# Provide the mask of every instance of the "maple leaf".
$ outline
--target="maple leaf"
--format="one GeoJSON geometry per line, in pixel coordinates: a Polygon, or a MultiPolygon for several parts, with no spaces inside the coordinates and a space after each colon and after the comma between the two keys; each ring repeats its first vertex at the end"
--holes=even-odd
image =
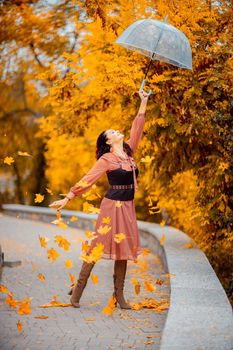
{"type": "Polygon", "coordinates": [[[8,157],[8,156],[4,158],[4,163],[10,165],[12,165],[10,164],[14,162],[14,158],[12,157],[8,157]]]}
{"type": "Polygon", "coordinates": [[[54,241],[54,242],[59,244],[57,245],[67,251],[71,251],[69,249],[70,245],[70,241],[69,243],[64,237],[60,235],[56,235],[54,241]]]}
{"type": "Polygon", "coordinates": [[[85,232],[85,236],[86,235],[88,239],[93,239],[97,237],[98,236],[94,234],[97,232],[86,230],[85,232]]]}
{"type": "Polygon", "coordinates": [[[33,200],[37,203],[41,203],[44,199],[44,195],[39,194],[35,194],[36,198],[33,200]]]}
{"type": "Polygon", "coordinates": [[[123,233],[119,233],[114,235],[114,240],[116,243],[120,243],[122,240],[126,239],[126,235],[123,233]]]}
{"type": "Polygon", "coordinates": [[[102,219],[102,223],[105,224],[109,224],[111,221],[111,217],[109,216],[107,217],[103,217],[102,219]]]}
{"type": "Polygon", "coordinates": [[[41,237],[39,234],[39,238],[40,242],[42,248],[46,248],[47,243],[50,239],[46,237],[41,237]]]}
{"type": "Polygon", "coordinates": [[[81,254],[80,257],[80,259],[85,261],[89,263],[92,262],[97,262],[102,256],[104,248],[104,245],[102,243],[98,242],[94,248],[91,251],[88,255],[81,254]]]}
{"type": "Polygon", "coordinates": [[[48,260],[49,258],[51,262],[53,262],[60,256],[62,255],[58,253],[57,252],[54,248],[50,248],[52,249],[47,250],[48,254],[48,260]]]}
{"type": "Polygon", "coordinates": [[[71,268],[73,265],[73,264],[72,260],[66,260],[65,265],[67,268],[71,268]]]}
{"type": "Polygon", "coordinates": [[[82,241],[82,251],[87,252],[89,251],[90,247],[90,245],[89,245],[87,240],[86,239],[83,243],[82,241]]]}
{"type": "Polygon", "coordinates": [[[118,208],[122,206],[122,204],[118,199],[115,204],[116,207],[118,208]]]}
{"type": "Polygon", "coordinates": [[[97,228],[97,232],[103,235],[107,234],[111,229],[111,226],[106,225],[104,226],[100,225],[98,229],[97,228]]]}

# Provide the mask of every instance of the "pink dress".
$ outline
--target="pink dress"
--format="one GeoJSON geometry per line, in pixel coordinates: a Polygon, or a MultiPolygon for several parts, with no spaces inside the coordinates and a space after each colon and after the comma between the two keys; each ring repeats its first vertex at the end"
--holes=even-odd
{"type": "MultiPolygon", "coordinates": [[[[110,187],[101,201],[100,206],[100,212],[98,215],[95,226],[95,234],[97,237],[91,240],[89,252],[93,249],[97,242],[101,242],[104,246],[104,252],[102,256],[103,259],[122,260],[132,260],[137,263],[137,256],[142,253],[142,249],[138,229],[134,201],[134,194],[137,189],[137,178],[139,171],[133,157],[129,157],[125,161],[113,152],[109,152],[103,154],[96,162],[86,175],[81,178],[80,182],[86,181],[87,185],[83,187],[77,183],[72,187],[67,195],[71,199],[76,196],[84,193],[90,189],[98,180],[102,175],[106,174],[109,181],[110,187]],[[123,233],[125,238],[117,242],[115,239],[115,234],[123,233]],[[108,223],[104,218],[107,217],[111,219],[108,223]],[[103,233],[106,228],[108,229],[107,233],[103,233]],[[126,188],[126,186],[131,186],[131,188],[126,188]]],[[[130,138],[124,142],[129,144],[134,154],[142,136],[145,120],[145,112],[143,113],[138,113],[133,122],[130,131],[130,138]]]]}

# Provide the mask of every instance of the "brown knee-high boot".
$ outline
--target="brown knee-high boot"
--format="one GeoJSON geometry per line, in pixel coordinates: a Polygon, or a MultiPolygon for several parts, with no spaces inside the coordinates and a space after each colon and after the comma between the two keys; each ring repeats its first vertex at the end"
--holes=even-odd
{"type": "Polygon", "coordinates": [[[117,305],[117,301],[119,303],[121,308],[124,309],[132,309],[132,307],[125,301],[123,292],[124,286],[125,277],[126,273],[127,265],[127,260],[115,260],[114,267],[113,282],[114,280],[114,291],[113,295],[116,299],[116,304],[114,305],[117,305]]]}
{"type": "Polygon", "coordinates": [[[68,294],[71,294],[72,293],[70,300],[71,304],[75,307],[80,307],[79,302],[80,299],[84,289],[86,286],[88,279],[93,268],[96,262],[88,263],[85,261],[84,261],[81,268],[77,282],[74,287],[72,287],[71,293],[69,292],[68,294]]]}

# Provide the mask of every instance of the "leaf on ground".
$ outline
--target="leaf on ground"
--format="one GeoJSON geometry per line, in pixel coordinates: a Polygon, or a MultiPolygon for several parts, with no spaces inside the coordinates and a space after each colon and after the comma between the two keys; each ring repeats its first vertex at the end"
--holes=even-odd
{"type": "Polygon", "coordinates": [[[30,301],[32,298],[25,297],[23,300],[24,301],[19,302],[19,309],[17,311],[18,314],[23,315],[27,315],[31,313],[32,311],[32,310],[30,306],[30,301]]]}
{"type": "Polygon", "coordinates": [[[41,281],[45,281],[45,277],[41,272],[40,274],[39,272],[38,277],[41,281]]]}
{"type": "Polygon", "coordinates": [[[21,321],[18,320],[16,324],[17,326],[18,331],[21,332],[23,328],[23,323],[22,325],[21,321]]]}

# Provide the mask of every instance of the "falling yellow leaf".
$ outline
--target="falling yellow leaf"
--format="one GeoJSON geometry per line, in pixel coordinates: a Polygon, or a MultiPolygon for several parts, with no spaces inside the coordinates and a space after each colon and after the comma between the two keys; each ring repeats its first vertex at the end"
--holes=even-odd
{"type": "Polygon", "coordinates": [[[83,205],[83,211],[87,213],[91,213],[98,214],[100,213],[100,208],[98,208],[94,207],[94,205],[90,203],[86,202],[83,205]]]}
{"type": "Polygon", "coordinates": [[[75,276],[73,274],[69,273],[69,276],[72,284],[75,284],[76,280],[75,276]]]}
{"type": "Polygon", "coordinates": [[[138,295],[140,293],[140,289],[141,285],[140,284],[136,278],[132,278],[131,282],[134,284],[135,288],[135,293],[138,295]]]}
{"type": "Polygon", "coordinates": [[[90,193],[92,194],[87,194],[85,198],[87,199],[85,200],[91,201],[96,200],[98,198],[96,194],[90,193]]]}
{"type": "Polygon", "coordinates": [[[103,217],[102,219],[102,223],[105,224],[109,224],[111,221],[111,217],[109,216],[107,217],[103,217]]]}
{"type": "Polygon", "coordinates": [[[160,240],[160,245],[162,245],[163,247],[164,243],[166,236],[163,234],[160,240]]]}
{"type": "Polygon", "coordinates": [[[91,274],[91,279],[94,284],[98,284],[98,282],[99,280],[97,275],[91,274]]]}
{"type": "Polygon", "coordinates": [[[116,207],[118,208],[122,206],[122,204],[118,199],[115,204],[116,207]]]}
{"type": "Polygon", "coordinates": [[[93,239],[97,237],[98,236],[94,234],[97,232],[86,230],[85,232],[85,236],[86,235],[88,239],[93,239]]]}
{"type": "Polygon", "coordinates": [[[52,249],[47,250],[48,254],[48,260],[49,258],[51,262],[53,262],[60,256],[62,255],[58,253],[57,252],[54,248],[50,248],[52,249]]]}
{"type": "Polygon", "coordinates": [[[38,276],[38,277],[41,281],[45,281],[45,278],[43,274],[39,273],[38,276]]]}
{"type": "Polygon", "coordinates": [[[18,331],[21,332],[23,328],[23,324],[18,320],[16,324],[17,326],[18,331]]]}
{"type": "Polygon", "coordinates": [[[120,243],[122,240],[126,239],[126,235],[123,233],[119,233],[114,235],[114,240],[116,243],[120,243]]]}
{"type": "Polygon", "coordinates": [[[18,153],[17,151],[18,155],[23,156],[27,156],[32,157],[32,155],[30,155],[30,154],[26,152],[18,151],[18,153]]]}
{"type": "Polygon", "coordinates": [[[44,199],[44,195],[39,194],[35,194],[36,198],[33,200],[37,203],[41,203],[44,199]]]}
{"type": "Polygon", "coordinates": [[[46,237],[41,237],[39,234],[39,238],[40,242],[42,248],[46,248],[47,243],[50,239],[46,237]]]}
{"type": "Polygon", "coordinates": [[[108,302],[107,306],[102,309],[102,313],[107,315],[111,315],[113,312],[116,306],[116,298],[112,295],[108,302]]]}
{"type": "Polygon", "coordinates": [[[85,187],[89,185],[90,184],[86,181],[83,181],[81,180],[74,185],[76,185],[81,187],[85,187]]]}
{"type": "Polygon", "coordinates": [[[14,158],[12,157],[8,157],[8,156],[4,158],[4,163],[10,165],[12,165],[10,164],[14,162],[14,158]]]}
{"type": "Polygon", "coordinates": [[[59,209],[57,209],[56,212],[56,216],[58,220],[61,219],[61,213],[59,209]]]}
{"type": "Polygon", "coordinates": [[[67,268],[71,268],[73,266],[73,262],[70,260],[66,260],[65,265],[67,268]]]}
{"type": "Polygon", "coordinates": [[[111,226],[106,225],[104,226],[100,225],[98,229],[97,228],[97,232],[103,235],[108,233],[111,229],[111,226]]]}
{"type": "Polygon", "coordinates": [[[83,243],[82,241],[82,251],[87,252],[89,251],[90,247],[90,245],[89,245],[87,240],[86,239],[83,243]]]}
{"type": "Polygon", "coordinates": [[[47,188],[46,187],[46,191],[50,194],[53,195],[53,193],[51,189],[47,188]]]}
{"type": "Polygon", "coordinates": [[[45,315],[36,315],[38,316],[34,316],[34,318],[41,319],[46,319],[49,317],[45,315]]]}
{"type": "Polygon", "coordinates": [[[80,259],[85,261],[89,263],[92,262],[96,262],[100,259],[101,259],[104,249],[104,245],[102,243],[98,242],[94,248],[91,251],[88,255],[81,254],[80,257],[80,259]]]}
{"type": "Polygon", "coordinates": [[[57,245],[62,248],[66,251],[70,251],[69,249],[70,245],[70,241],[69,243],[64,237],[60,235],[56,235],[54,241],[54,242],[59,244],[57,245]]]}

